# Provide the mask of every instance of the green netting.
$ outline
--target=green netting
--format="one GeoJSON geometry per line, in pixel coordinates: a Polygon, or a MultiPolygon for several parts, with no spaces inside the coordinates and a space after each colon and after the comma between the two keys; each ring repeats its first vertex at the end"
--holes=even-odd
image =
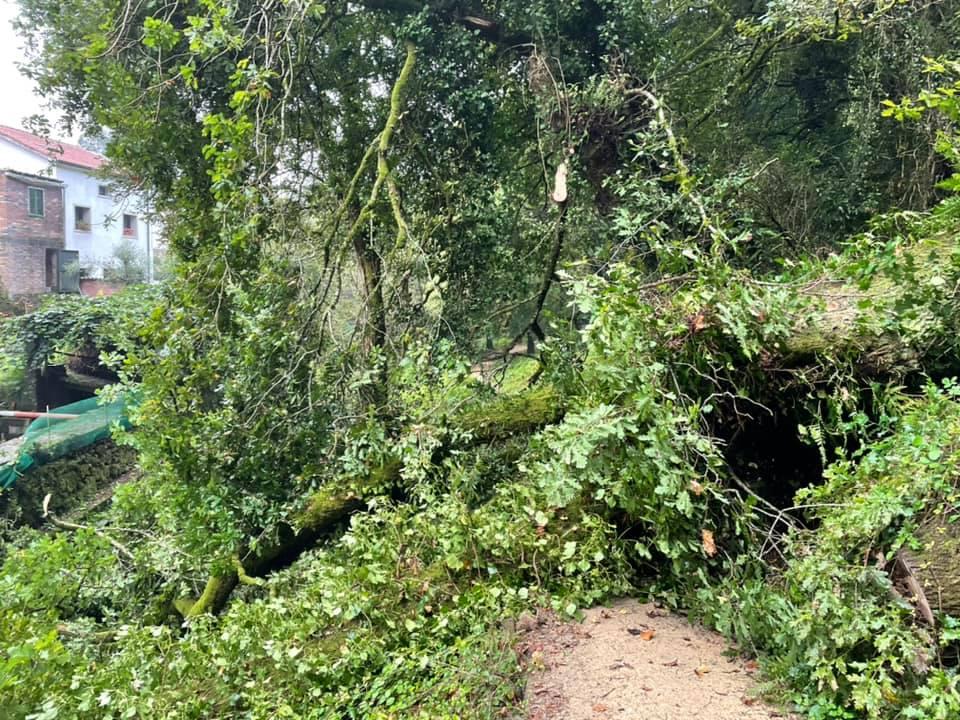
{"type": "Polygon", "coordinates": [[[9,488],[31,467],[41,465],[70,454],[109,436],[115,423],[125,428],[130,428],[126,415],[124,399],[101,405],[98,398],[92,398],[49,410],[51,413],[79,415],[69,419],[40,418],[32,422],[25,433],[16,460],[0,467],[0,488],[9,488]]]}

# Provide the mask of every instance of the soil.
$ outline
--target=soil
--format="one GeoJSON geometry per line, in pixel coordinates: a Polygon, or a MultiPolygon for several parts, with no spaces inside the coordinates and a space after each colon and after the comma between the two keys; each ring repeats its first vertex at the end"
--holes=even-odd
{"type": "Polygon", "coordinates": [[[530,674],[526,689],[527,720],[743,720],[792,719],[796,717],[759,700],[756,664],[736,656],[722,637],[665,610],[633,600],[620,600],[607,607],[588,610],[582,623],[565,622],[549,611],[517,620],[518,648],[530,674]]]}

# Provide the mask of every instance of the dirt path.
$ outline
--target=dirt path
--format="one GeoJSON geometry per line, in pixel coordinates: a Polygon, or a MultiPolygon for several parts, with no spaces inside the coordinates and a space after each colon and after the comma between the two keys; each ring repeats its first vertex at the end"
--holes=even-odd
{"type": "Polygon", "coordinates": [[[582,624],[562,622],[550,614],[518,620],[521,651],[531,672],[526,691],[528,720],[764,720],[794,717],[771,707],[756,699],[755,664],[723,655],[728,646],[721,637],[664,610],[632,600],[619,600],[608,608],[591,608],[582,624]]]}

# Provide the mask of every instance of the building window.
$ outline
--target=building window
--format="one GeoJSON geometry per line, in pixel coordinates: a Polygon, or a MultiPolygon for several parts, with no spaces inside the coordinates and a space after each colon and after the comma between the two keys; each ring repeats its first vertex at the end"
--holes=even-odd
{"type": "Polygon", "coordinates": [[[75,206],[75,230],[80,231],[91,231],[91,211],[89,207],[75,206]]]}
{"type": "Polygon", "coordinates": [[[135,215],[125,214],[123,216],[123,236],[128,237],[137,237],[137,219],[135,215]]]}
{"type": "Polygon", "coordinates": [[[28,215],[36,217],[44,217],[44,192],[41,188],[28,187],[28,215]]]}
{"type": "Polygon", "coordinates": [[[109,192],[109,187],[106,185],[98,185],[98,195],[101,197],[109,197],[110,193],[109,192]]]}

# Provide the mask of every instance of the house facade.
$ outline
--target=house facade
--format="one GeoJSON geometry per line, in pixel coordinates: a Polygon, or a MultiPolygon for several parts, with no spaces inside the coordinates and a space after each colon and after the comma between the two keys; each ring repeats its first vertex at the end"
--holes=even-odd
{"type": "Polygon", "coordinates": [[[69,279],[60,277],[60,270],[71,271],[66,265],[71,261],[69,253],[65,253],[64,216],[64,186],[62,182],[46,177],[6,170],[0,172],[0,280],[4,292],[10,296],[33,295],[68,287],[61,282],[69,279]]]}
{"type": "Polygon", "coordinates": [[[110,267],[118,249],[124,246],[137,252],[146,264],[147,281],[152,278],[157,228],[149,221],[139,198],[116,191],[102,174],[103,156],[76,145],[48,139],[14,128],[0,126],[0,168],[9,168],[3,172],[5,190],[0,201],[9,211],[10,221],[0,213],[0,259],[0,276],[8,295],[37,294],[53,290],[72,291],[72,280],[50,272],[54,265],[85,278],[103,278],[104,269],[110,267]],[[21,206],[27,212],[24,217],[14,216],[21,206]],[[34,247],[32,254],[16,248],[34,247]],[[42,255],[43,261],[38,269],[34,262],[42,255]],[[62,250],[55,259],[52,250],[62,250]]]}

